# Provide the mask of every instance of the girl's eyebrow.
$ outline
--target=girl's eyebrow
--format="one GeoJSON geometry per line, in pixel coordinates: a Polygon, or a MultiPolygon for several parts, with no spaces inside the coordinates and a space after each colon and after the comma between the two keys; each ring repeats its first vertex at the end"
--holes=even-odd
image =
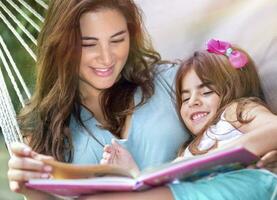
{"type": "MultiPolygon", "coordinates": [[[[100,40],[98,38],[89,36],[83,36],[82,35],[81,40],[100,40]]],[[[126,31],[128,30],[122,30],[112,35],[111,38],[113,38],[117,36],[122,35],[128,32],[126,31]]]]}
{"type": "MultiPolygon", "coordinates": [[[[197,89],[201,89],[210,85],[210,83],[202,83],[196,86],[197,89]]],[[[191,91],[187,89],[182,89],[181,92],[181,94],[185,93],[189,93],[191,91]]]]}

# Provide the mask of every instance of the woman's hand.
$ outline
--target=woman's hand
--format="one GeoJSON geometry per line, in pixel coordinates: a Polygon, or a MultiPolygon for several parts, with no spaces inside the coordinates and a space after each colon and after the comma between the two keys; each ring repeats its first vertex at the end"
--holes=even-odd
{"type": "Polygon", "coordinates": [[[267,169],[276,174],[277,174],[277,150],[273,150],[275,151],[271,151],[264,155],[257,164],[257,167],[262,167],[267,169]]]}
{"type": "Polygon", "coordinates": [[[46,179],[50,177],[52,169],[52,167],[46,165],[41,161],[44,159],[53,159],[52,157],[39,154],[35,152],[28,146],[22,143],[12,143],[11,146],[11,150],[13,154],[9,161],[8,165],[9,167],[8,172],[8,176],[10,188],[13,192],[21,193],[27,197],[32,197],[31,199],[35,199],[34,197],[37,196],[43,197],[41,199],[47,194],[29,189],[25,187],[25,182],[31,179],[44,178],[46,179]]]}
{"type": "Polygon", "coordinates": [[[131,170],[132,170],[134,174],[139,174],[139,168],[134,160],[132,156],[129,151],[115,141],[113,138],[110,145],[106,145],[103,150],[103,154],[102,158],[100,162],[102,164],[110,164],[120,166],[126,169],[131,170]]]}

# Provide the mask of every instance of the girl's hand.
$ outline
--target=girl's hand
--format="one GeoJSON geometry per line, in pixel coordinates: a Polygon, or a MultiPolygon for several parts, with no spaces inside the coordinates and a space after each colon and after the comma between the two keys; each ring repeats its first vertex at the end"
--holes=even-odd
{"type": "Polygon", "coordinates": [[[257,164],[257,167],[262,167],[267,169],[276,174],[277,174],[277,150],[273,150],[275,151],[271,151],[264,155],[257,164]]]}
{"type": "Polygon", "coordinates": [[[35,152],[28,146],[22,143],[12,143],[11,146],[11,150],[13,154],[9,161],[8,166],[9,167],[8,172],[8,176],[10,188],[13,192],[21,193],[22,194],[28,196],[31,194],[38,193],[37,191],[32,190],[25,188],[25,182],[31,179],[44,178],[49,178],[53,167],[45,165],[42,161],[44,159],[53,159],[52,157],[39,154],[35,152]]]}

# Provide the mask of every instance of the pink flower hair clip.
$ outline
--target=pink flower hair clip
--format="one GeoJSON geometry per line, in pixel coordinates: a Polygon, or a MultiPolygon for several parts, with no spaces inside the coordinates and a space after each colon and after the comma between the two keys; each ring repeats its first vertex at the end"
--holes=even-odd
{"type": "Polygon", "coordinates": [[[207,46],[207,51],[211,53],[219,54],[227,56],[231,64],[234,68],[239,69],[243,67],[247,64],[248,60],[247,56],[242,52],[237,50],[233,50],[233,49],[230,43],[223,41],[212,39],[208,41],[207,46]]]}

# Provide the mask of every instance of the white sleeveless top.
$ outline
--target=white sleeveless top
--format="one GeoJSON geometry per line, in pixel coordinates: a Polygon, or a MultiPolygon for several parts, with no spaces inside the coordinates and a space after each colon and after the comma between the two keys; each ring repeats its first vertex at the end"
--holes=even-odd
{"type": "MultiPolygon", "coordinates": [[[[206,150],[213,146],[216,142],[217,140],[218,142],[218,148],[219,148],[238,138],[242,136],[243,133],[230,124],[224,117],[224,112],[223,112],[217,124],[211,126],[204,134],[202,138],[198,147],[200,151],[206,150]]],[[[188,150],[190,149],[186,148],[184,154],[184,158],[189,158],[195,156],[188,150]]]]}

